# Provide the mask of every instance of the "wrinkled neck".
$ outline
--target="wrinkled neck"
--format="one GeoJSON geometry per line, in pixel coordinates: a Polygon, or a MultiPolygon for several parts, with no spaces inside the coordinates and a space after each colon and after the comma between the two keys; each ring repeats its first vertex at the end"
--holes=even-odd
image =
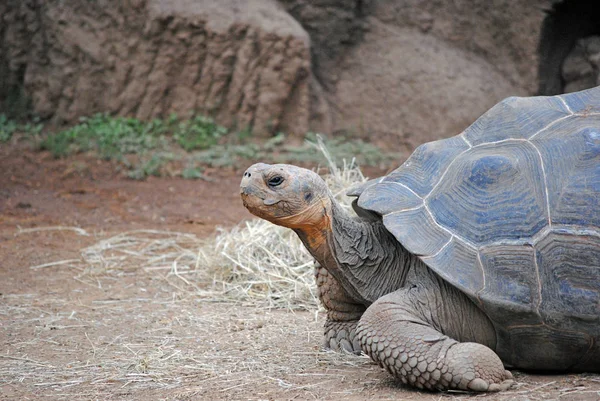
{"type": "Polygon", "coordinates": [[[377,299],[404,286],[408,272],[422,263],[416,256],[408,252],[386,228],[381,220],[375,221],[369,221],[359,218],[334,218],[332,224],[331,247],[338,265],[343,274],[347,278],[348,284],[355,288],[362,298],[371,303],[377,299]]]}
{"type": "Polygon", "coordinates": [[[303,242],[315,259],[337,279],[349,295],[358,302],[368,305],[378,298],[403,286],[408,272],[416,264],[421,263],[416,257],[405,250],[387,230],[380,221],[372,222],[350,216],[342,207],[332,200],[331,206],[327,211],[327,223],[319,227],[304,228],[296,231],[303,242]]]}

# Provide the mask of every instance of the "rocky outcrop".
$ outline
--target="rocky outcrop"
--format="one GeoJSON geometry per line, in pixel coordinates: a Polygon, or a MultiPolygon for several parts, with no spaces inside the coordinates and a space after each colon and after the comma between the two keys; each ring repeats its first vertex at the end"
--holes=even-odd
{"type": "MultiPolygon", "coordinates": [[[[34,25],[35,16],[30,13],[21,12],[12,2],[0,2],[0,112],[7,113],[21,117],[26,116],[30,107],[29,96],[24,87],[24,77],[28,63],[31,36],[25,27],[34,25]]],[[[25,0],[21,9],[28,10],[25,0]]]]}
{"type": "Polygon", "coordinates": [[[12,9],[4,17],[8,27],[3,34],[3,46],[11,65],[7,68],[14,75],[24,68],[23,86],[32,99],[33,108],[37,114],[61,121],[74,121],[80,116],[102,111],[146,119],[171,113],[186,115],[195,112],[212,116],[224,124],[241,128],[251,127],[259,133],[283,129],[304,132],[308,129],[308,114],[310,71],[309,37],[299,24],[273,0],[248,1],[240,0],[179,0],[175,1],[133,0],[123,2],[70,0],[62,2],[31,1],[12,4],[12,9]]]}
{"type": "Polygon", "coordinates": [[[410,28],[438,38],[453,47],[469,52],[486,61],[493,70],[500,73],[513,84],[522,88],[531,93],[537,90],[538,48],[543,21],[552,5],[553,0],[434,0],[430,1],[412,0],[397,1],[393,0],[380,0],[374,3],[371,14],[379,20],[389,25],[410,28]]]}
{"type": "Polygon", "coordinates": [[[333,91],[336,107],[332,109],[332,125],[334,129],[377,142],[382,146],[392,143],[398,148],[408,152],[422,143],[458,133],[499,100],[507,96],[527,93],[523,88],[513,83],[483,58],[465,50],[451,46],[437,37],[407,28],[398,28],[375,21],[371,21],[371,28],[364,41],[347,54],[343,61],[339,79],[333,91]],[[385,65],[383,69],[373,67],[385,65]]]}
{"type": "Polygon", "coordinates": [[[528,1],[484,0],[425,1],[417,0],[313,1],[285,0],[286,7],[301,23],[313,39],[313,60],[321,60],[312,67],[324,89],[328,118],[320,118],[316,129],[328,132],[345,132],[353,136],[362,136],[380,144],[410,151],[420,143],[458,133],[494,104],[507,96],[534,94],[537,88],[537,48],[546,9],[550,9],[551,1],[541,0],[528,1]],[[327,50],[325,56],[314,45],[327,50]],[[327,17],[331,24],[318,23],[327,17]]]}
{"type": "Polygon", "coordinates": [[[319,83],[327,90],[331,90],[339,78],[339,64],[345,53],[355,45],[361,42],[369,27],[366,15],[370,1],[356,0],[279,0],[289,13],[300,23],[310,36],[311,40],[312,69],[319,83]]]}
{"type": "Polygon", "coordinates": [[[565,60],[562,66],[562,77],[565,83],[564,92],[572,92],[581,90],[600,85],[600,36],[595,35],[579,39],[575,46],[565,60]]]}

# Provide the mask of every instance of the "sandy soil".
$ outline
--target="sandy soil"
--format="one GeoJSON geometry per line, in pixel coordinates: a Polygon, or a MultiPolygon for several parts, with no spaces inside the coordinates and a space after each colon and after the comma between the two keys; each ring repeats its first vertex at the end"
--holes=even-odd
{"type": "Polygon", "coordinates": [[[514,372],[517,383],[514,388],[501,394],[426,393],[409,390],[391,380],[385,372],[365,358],[326,352],[320,349],[323,316],[316,313],[261,309],[253,305],[210,302],[180,293],[161,275],[127,271],[118,276],[97,276],[94,281],[85,280],[67,264],[43,266],[53,262],[81,258],[81,249],[109,236],[137,228],[185,232],[206,238],[218,225],[231,226],[248,217],[238,198],[239,171],[209,171],[212,181],[192,181],[170,178],[152,178],[143,183],[123,178],[111,164],[82,156],[58,161],[43,153],[33,153],[17,146],[1,146],[0,151],[0,399],[171,400],[265,400],[308,399],[331,400],[440,400],[454,398],[486,398],[492,400],[600,400],[600,375],[537,375],[514,372]],[[45,226],[64,229],[42,230],[45,226]]]}

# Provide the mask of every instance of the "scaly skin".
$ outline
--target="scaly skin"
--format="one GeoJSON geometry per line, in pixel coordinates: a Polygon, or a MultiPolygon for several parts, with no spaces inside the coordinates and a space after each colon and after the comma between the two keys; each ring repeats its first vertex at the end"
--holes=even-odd
{"type": "Polygon", "coordinates": [[[425,325],[404,320],[398,320],[398,316],[381,313],[373,313],[366,311],[357,328],[357,335],[364,352],[382,367],[406,384],[422,389],[439,390],[456,389],[478,391],[498,391],[508,389],[512,383],[512,375],[505,370],[499,357],[489,348],[477,343],[460,343],[425,325]]]}
{"type": "Polygon", "coordinates": [[[379,364],[404,383],[420,388],[443,390],[454,389],[477,391],[498,391],[508,389],[513,383],[511,373],[505,370],[501,360],[492,349],[482,343],[493,346],[495,342],[495,333],[491,324],[471,324],[485,322],[486,316],[461,293],[428,275],[426,270],[418,274],[419,284],[408,286],[381,298],[367,309],[360,320],[356,332],[363,351],[379,364]]]}
{"type": "Polygon", "coordinates": [[[365,306],[354,302],[343,289],[339,283],[327,270],[316,263],[315,268],[315,275],[317,286],[318,297],[327,311],[327,319],[324,328],[324,334],[323,347],[338,351],[344,351],[357,354],[361,353],[361,347],[355,332],[359,320],[366,308],[365,306]]]}

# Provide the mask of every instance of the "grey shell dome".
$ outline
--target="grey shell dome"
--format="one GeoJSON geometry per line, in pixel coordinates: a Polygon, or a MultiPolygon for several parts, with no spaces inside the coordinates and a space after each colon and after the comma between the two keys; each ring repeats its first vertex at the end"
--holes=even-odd
{"type": "MultiPolygon", "coordinates": [[[[487,313],[499,330],[501,336],[508,336],[524,346],[559,334],[567,343],[596,342],[584,333],[600,332],[600,87],[576,93],[550,97],[508,98],[493,107],[460,135],[420,146],[404,164],[384,178],[363,187],[357,202],[359,207],[380,214],[386,227],[407,250],[417,255],[439,275],[469,296],[487,313]]],[[[564,346],[565,363],[576,356],[568,356],[569,346],[564,346]]],[[[513,349],[502,352],[516,353],[521,351],[513,349]]]]}

